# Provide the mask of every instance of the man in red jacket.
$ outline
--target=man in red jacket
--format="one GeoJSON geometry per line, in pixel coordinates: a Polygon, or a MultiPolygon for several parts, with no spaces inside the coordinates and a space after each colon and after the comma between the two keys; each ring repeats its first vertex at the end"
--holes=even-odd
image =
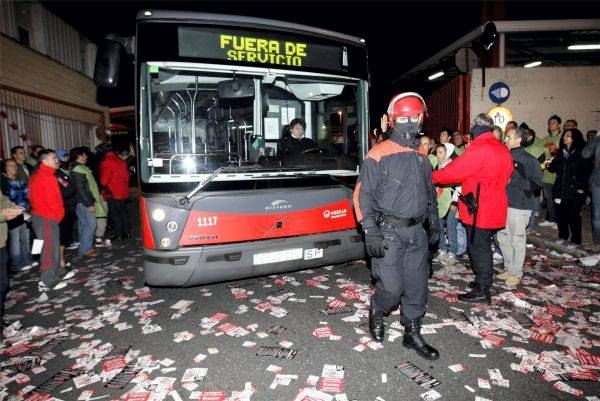
{"type": "Polygon", "coordinates": [[[60,265],[60,249],[59,224],[64,216],[64,210],[63,201],[58,181],[55,174],[59,166],[59,162],[54,151],[49,148],[38,153],[39,168],[31,177],[29,184],[29,194],[33,228],[37,239],[43,240],[43,244],[40,264],[41,278],[39,285],[39,291],[55,290],[63,288],[68,284],[62,280],[74,277],[75,269],[67,273],[60,265]]]}
{"type": "Polygon", "coordinates": [[[468,241],[468,248],[472,266],[476,277],[476,286],[470,293],[458,295],[459,300],[466,302],[491,302],[490,288],[493,281],[492,234],[505,226],[508,207],[508,202],[505,189],[513,170],[513,163],[508,149],[493,136],[492,129],[494,125],[492,118],[485,114],[479,114],[475,118],[472,130],[473,140],[463,154],[457,158],[445,168],[433,172],[433,180],[435,184],[462,184],[462,195],[475,201],[479,191],[477,218],[474,223],[475,212],[470,213],[465,201],[459,201],[459,213],[460,219],[466,226],[468,241]]]}
{"type": "Polygon", "coordinates": [[[125,160],[129,157],[130,149],[125,148],[121,149],[116,149],[107,153],[100,165],[100,181],[103,197],[107,200],[108,204],[109,219],[112,225],[114,233],[113,240],[118,238],[125,239],[131,237],[130,230],[129,216],[127,209],[127,203],[129,200],[129,171],[125,160]]]}

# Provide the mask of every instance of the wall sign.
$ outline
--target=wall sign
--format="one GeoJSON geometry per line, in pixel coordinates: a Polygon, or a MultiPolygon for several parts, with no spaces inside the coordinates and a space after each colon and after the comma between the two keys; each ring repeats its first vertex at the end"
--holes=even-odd
{"type": "Polygon", "coordinates": [[[489,91],[489,96],[492,102],[497,104],[501,104],[507,101],[510,96],[510,88],[506,83],[502,82],[497,82],[490,86],[489,91]]]}
{"type": "Polygon", "coordinates": [[[500,127],[504,131],[507,123],[513,119],[512,112],[508,109],[499,105],[498,107],[495,107],[488,111],[487,115],[491,117],[494,121],[494,124],[500,127]]]}

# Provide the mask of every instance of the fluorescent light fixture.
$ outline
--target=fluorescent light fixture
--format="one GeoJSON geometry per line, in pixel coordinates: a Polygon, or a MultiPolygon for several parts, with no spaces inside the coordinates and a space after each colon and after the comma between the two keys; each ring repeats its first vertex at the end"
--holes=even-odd
{"type": "Polygon", "coordinates": [[[566,48],[569,50],[600,50],[600,44],[580,44],[576,45],[571,45],[566,48]]]}
{"type": "Polygon", "coordinates": [[[361,38],[358,40],[362,43],[366,43],[365,39],[361,38]]]}
{"type": "Polygon", "coordinates": [[[530,68],[540,66],[542,63],[542,61],[535,61],[524,65],[525,68],[530,68]]]}
{"type": "Polygon", "coordinates": [[[428,77],[429,80],[433,80],[440,77],[444,75],[444,71],[439,71],[441,72],[438,72],[428,77]]]}
{"type": "Polygon", "coordinates": [[[146,16],[152,16],[152,12],[150,11],[145,11],[144,14],[146,16]]]}

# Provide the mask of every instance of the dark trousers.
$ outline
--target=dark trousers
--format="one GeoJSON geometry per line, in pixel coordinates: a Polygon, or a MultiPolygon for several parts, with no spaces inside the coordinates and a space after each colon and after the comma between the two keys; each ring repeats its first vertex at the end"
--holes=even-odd
{"type": "Polygon", "coordinates": [[[575,244],[581,244],[582,238],[582,231],[581,210],[582,202],[575,199],[562,199],[560,204],[556,204],[557,216],[557,224],[559,232],[559,238],[570,241],[575,244]]]}
{"type": "Polygon", "coordinates": [[[383,258],[372,258],[372,275],[375,281],[375,293],[371,300],[373,308],[386,313],[399,304],[401,304],[401,323],[406,324],[409,320],[419,319],[425,314],[428,294],[428,241],[426,232],[420,224],[415,226],[392,229],[385,227],[381,229],[388,247],[383,258]]]}
{"type": "Polygon", "coordinates": [[[37,215],[32,215],[32,223],[36,238],[44,241],[43,244],[40,262],[41,281],[48,287],[53,287],[59,282],[61,278],[66,272],[64,268],[60,266],[60,255],[59,224],[55,220],[45,217],[37,215]]]}
{"type": "Polygon", "coordinates": [[[546,215],[546,220],[550,222],[556,222],[556,205],[552,196],[552,190],[554,184],[543,183],[543,194],[546,201],[547,212],[546,215]]]}
{"type": "Polygon", "coordinates": [[[2,330],[4,311],[5,308],[4,305],[9,286],[8,271],[8,254],[7,247],[5,246],[0,249],[0,330],[2,330]]]}
{"type": "Polygon", "coordinates": [[[465,227],[467,232],[468,244],[468,250],[472,267],[476,277],[478,288],[487,290],[491,287],[493,280],[493,263],[492,240],[492,235],[494,234],[494,230],[489,230],[477,228],[473,231],[473,226],[466,225],[465,227]]]}
{"type": "Polygon", "coordinates": [[[65,214],[63,220],[59,223],[60,233],[60,245],[69,246],[73,241],[73,233],[74,225],[76,220],[76,216],[75,207],[65,207],[65,214]]]}
{"type": "Polygon", "coordinates": [[[128,200],[115,200],[109,199],[108,201],[109,217],[113,230],[114,235],[121,236],[130,234],[131,229],[129,217],[127,208],[127,204],[128,200]]]}

